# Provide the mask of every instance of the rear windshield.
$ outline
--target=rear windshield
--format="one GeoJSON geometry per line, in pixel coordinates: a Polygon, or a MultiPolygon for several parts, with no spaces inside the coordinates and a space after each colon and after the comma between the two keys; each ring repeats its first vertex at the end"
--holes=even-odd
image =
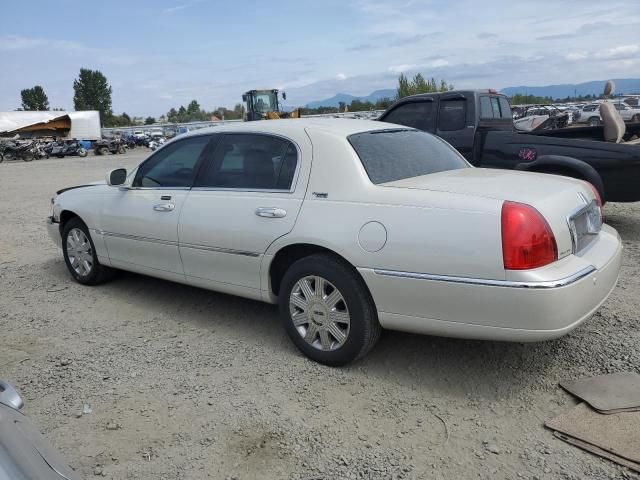
{"type": "Polygon", "coordinates": [[[374,184],[378,184],[445,171],[466,168],[470,167],[462,156],[445,142],[437,137],[427,133],[411,129],[382,130],[360,133],[351,135],[347,138],[358,155],[370,179],[374,184]]]}

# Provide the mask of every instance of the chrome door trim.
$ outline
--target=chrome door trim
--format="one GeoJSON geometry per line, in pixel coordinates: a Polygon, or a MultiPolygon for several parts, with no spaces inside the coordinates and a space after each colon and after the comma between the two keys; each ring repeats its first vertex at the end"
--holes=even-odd
{"type": "Polygon", "coordinates": [[[252,252],[225,248],[221,248],[204,245],[183,243],[158,239],[146,237],[108,232],[100,230],[94,230],[97,234],[108,237],[113,237],[165,245],[172,246],[176,246],[182,248],[189,248],[199,250],[209,251],[251,257],[258,257],[262,254],[258,252],[252,252]]]}
{"type": "Polygon", "coordinates": [[[396,271],[380,269],[374,269],[375,274],[383,276],[413,279],[476,285],[502,287],[515,288],[544,289],[557,288],[569,285],[576,282],[597,270],[594,266],[589,266],[567,277],[552,281],[532,281],[528,282],[522,281],[496,280],[453,276],[408,272],[396,271]]]}
{"type": "Polygon", "coordinates": [[[181,248],[187,248],[199,250],[210,251],[214,252],[251,257],[259,257],[261,254],[257,252],[252,252],[232,249],[215,247],[203,245],[180,243],[179,246],[181,248]]]}
{"type": "Polygon", "coordinates": [[[139,241],[151,243],[155,243],[160,244],[172,246],[178,246],[178,242],[147,237],[125,234],[118,233],[112,232],[108,232],[101,230],[96,230],[96,233],[103,236],[110,237],[120,238],[139,241]]]}

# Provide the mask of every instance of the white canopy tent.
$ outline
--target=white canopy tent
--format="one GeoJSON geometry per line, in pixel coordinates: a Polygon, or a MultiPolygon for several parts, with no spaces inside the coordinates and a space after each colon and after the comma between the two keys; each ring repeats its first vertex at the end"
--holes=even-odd
{"type": "Polygon", "coordinates": [[[98,111],[67,112],[63,111],[14,111],[10,112],[0,112],[0,136],[10,136],[16,134],[23,136],[51,135],[80,140],[96,140],[101,138],[100,116],[98,111]]]}

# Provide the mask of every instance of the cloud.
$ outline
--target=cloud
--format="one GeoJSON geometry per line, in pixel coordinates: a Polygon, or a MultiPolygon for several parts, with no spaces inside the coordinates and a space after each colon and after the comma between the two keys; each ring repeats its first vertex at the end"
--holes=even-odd
{"type": "Polygon", "coordinates": [[[588,52],[572,52],[566,55],[565,54],[565,58],[570,61],[579,61],[587,59],[589,55],[588,52]]]}
{"type": "Polygon", "coordinates": [[[351,52],[355,52],[371,50],[378,48],[376,45],[370,44],[359,44],[361,45],[357,45],[350,47],[349,46],[346,50],[351,52]]]}
{"type": "Polygon", "coordinates": [[[409,70],[415,69],[415,68],[419,66],[415,64],[402,64],[398,65],[394,65],[387,68],[389,72],[397,74],[405,72],[409,70]]]}
{"type": "Polygon", "coordinates": [[[172,7],[166,8],[161,11],[164,13],[173,13],[184,9],[189,7],[192,4],[188,3],[190,4],[185,4],[179,5],[172,7]]]}
{"type": "Polygon", "coordinates": [[[500,37],[497,34],[488,32],[481,32],[476,35],[476,37],[479,39],[494,39],[500,37]]]}
{"type": "Polygon", "coordinates": [[[336,79],[339,80],[346,80],[348,77],[343,73],[339,73],[336,75],[336,79]]]}
{"type": "Polygon", "coordinates": [[[25,50],[37,48],[45,46],[52,49],[66,51],[77,50],[84,48],[81,44],[74,42],[63,40],[57,40],[35,37],[28,37],[16,35],[4,35],[0,37],[0,51],[8,51],[25,50]]]}
{"type": "Polygon", "coordinates": [[[605,59],[624,59],[632,57],[637,55],[640,51],[640,44],[630,44],[628,45],[622,45],[610,48],[596,52],[595,57],[605,59]]]}

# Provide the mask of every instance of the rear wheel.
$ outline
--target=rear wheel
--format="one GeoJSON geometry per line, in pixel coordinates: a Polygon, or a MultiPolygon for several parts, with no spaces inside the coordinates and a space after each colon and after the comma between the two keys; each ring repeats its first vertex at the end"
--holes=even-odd
{"type": "Polygon", "coordinates": [[[313,360],[331,366],[343,365],[364,356],[376,343],[381,333],[381,327],[378,321],[376,309],[366,286],[355,270],[334,257],[326,254],[315,254],[295,262],[284,275],[279,294],[279,304],[281,319],[290,338],[300,351],[313,360]]]}
{"type": "Polygon", "coordinates": [[[86,149],[82,148],[81,147],[78,151],[78,155],[81,157],[86,157],[88,153],[86,149]]]}
{"type": "Polygon", "coordinates": [[[601,125],[601,121],[599,118],[595,117],[592,118],[588,120],[590,121],[588,122],[589,126],[599,126],[601,125]]]}
{"type": "Polygon", "coordinates": [[[124,146],[119,146],[117,152],[118,154],[122,154],[126,153],[126,150],[124,146]]]}
{"type": "Polygon", "coordinates": [[[79,283],[85,285],[95,285],[103,282],[109,279],[114,275],[115,271],[108,267],[102,266],[98,260],[94,245],[87,227],[80,218],[76,217],[71,219],[65,224],[62,235],[63,256],[68,269],[74,279],[79,283]]]}

